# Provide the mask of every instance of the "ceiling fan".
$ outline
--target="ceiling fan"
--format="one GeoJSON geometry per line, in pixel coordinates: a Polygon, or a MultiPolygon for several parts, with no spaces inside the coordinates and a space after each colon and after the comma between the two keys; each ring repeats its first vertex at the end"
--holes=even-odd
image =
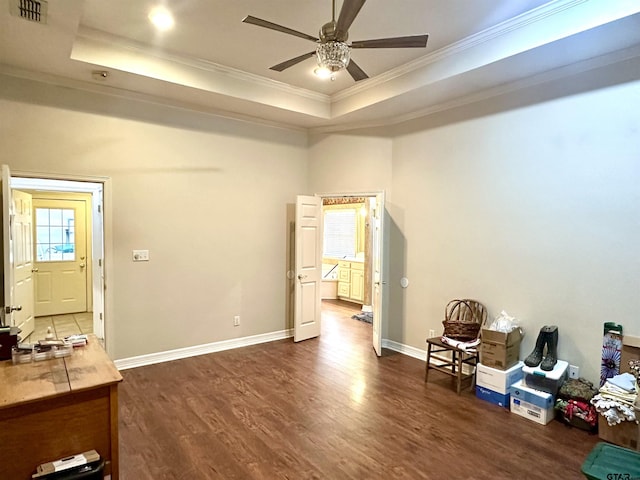
{"type": "Polygon", "coordinates": [[[354,41],[347,45],[348,35],[348,30],[364,4],[366,0],[344,0],[337,21],[335,17],[335,0],[332,1],[332,20],[322,26],[319,32],[319,38],[249,15],[244,18],[243,22],[278,31],[312,41],[317,43],[316,50],[312,51],[270,67],[270,69],[280,72],[316,55],[319,69],[331,75],[345,67],[355,81],[360,81],[369,77],[350,57],[351,48],[423,48],[427,45],[428,35],[421,35],[354,41]]]}

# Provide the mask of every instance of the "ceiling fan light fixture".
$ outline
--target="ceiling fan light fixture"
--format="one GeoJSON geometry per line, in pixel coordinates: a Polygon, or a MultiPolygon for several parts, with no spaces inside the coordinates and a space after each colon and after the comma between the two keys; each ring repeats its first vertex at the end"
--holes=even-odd
{"type": "Polygon", "coordinates": [[[331,77],[333,74],[333,72],[327,68],[318,66],[313,71],[316,76],[322,79],[326,79],[331,77]]]}
{"type": "Polygon", "coordinates": [[[335,41],[330,41],[323,43],[319,43],[316,49],[317,64],[320,69],[326,69],[331,72],[335,72],[340,70],[346,68],[350,60],[350,46],[343,42],[335,41]]]}

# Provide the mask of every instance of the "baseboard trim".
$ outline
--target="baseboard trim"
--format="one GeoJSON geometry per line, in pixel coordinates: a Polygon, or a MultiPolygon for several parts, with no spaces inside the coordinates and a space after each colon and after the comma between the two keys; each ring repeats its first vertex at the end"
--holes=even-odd
{"type": "Polygon", "coordinates": [[[426,351],[418,348],[403,344],[387,339],[382,339],[382,347],[386,348],[426,362],[426,351]]]}
{"type": "Polygon", "coordinates": [[[293,329],[288,329],[280,331],[257,335],[227,340],[160,352],[127,358],[113,361],[118,370],[122,370],[171,361],[201,355],[254,345],[289,338],[293,336],[293,329]]]}
{"type": "MultiPolygon", "coordinates": [[[[293,329],[285,330],[252,336],[238,338],[155,353],[137,356],[113,361],[115,365],[119,370],[124,370],[191,357],[259,344],[289,338],[293,336],[293,329]]],[[[381,347],[389,349],[422,361],[426,361],[426,351],[383,338],[381,347]]]]}

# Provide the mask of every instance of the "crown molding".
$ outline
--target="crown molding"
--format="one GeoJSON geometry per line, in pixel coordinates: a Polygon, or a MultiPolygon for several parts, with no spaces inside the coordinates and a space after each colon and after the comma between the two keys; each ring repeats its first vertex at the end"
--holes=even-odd
{"type": "Polygon", "coordinates": [[[495,39],[511,33],[524,27],[549,18],[592,0],[556,0],[519,15],[480,32],[393,69],[354,85],[345,90],[336,93],[331,96],[331,103],[343,100],[369,90],[383,85],[388,82],[429,66],[495,39]]]}
{"type": "Polygon", "coordinates": [[[393,126],[422,118],[445,111],[461,107],[525,89],[541,85],[593,70],[640,58],[640,45],[638,45],[593,58],[556,68],[534,75],[497,86],[477,91],[450,101],[441,102],[405,114],[369,121],[353,122],[317,127],[308,128],[309,134],[325,134],[393,126]]]}
{"type": "Polygon", "coordinates": [[[307,128],[296,125],[262,118],[201,105],[134,91],[112,86],[74,79],[46,73],[29,71],[6,65],[0,63],[0,75],[22,79],[68,89],[84,91],[89,93],[108,96],[127,100],[170,108],[175,108],[185,111],[259,125],[269,127],[301,132],[306,132],[307,128]]]}
{"type": "Polygon", "coordinates": [[[151,48],[141,43],[84,26],[80,26],[78,30],[77,39],[97,42],[140,55],[156,58],[165,61],[204,71],[212,74],[225,76],[234,80],[246,82],[260,86],[278,90],[287,94],[306,98],[317,102],[330,103],[330,96],[325,94],[287,84],[282,82],[199,58],[170,54],[172,53],[151,48]]]}

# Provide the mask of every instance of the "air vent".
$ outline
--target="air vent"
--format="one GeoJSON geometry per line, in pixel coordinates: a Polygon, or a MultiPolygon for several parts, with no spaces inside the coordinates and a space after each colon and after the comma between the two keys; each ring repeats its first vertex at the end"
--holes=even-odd
{"type": "Polygon", "coordinates": [[[47,17],[47,2],[44,0],[10,0],[11,10],[11,14],[27,20],[39,23],[46,23],[47,17]]]}

